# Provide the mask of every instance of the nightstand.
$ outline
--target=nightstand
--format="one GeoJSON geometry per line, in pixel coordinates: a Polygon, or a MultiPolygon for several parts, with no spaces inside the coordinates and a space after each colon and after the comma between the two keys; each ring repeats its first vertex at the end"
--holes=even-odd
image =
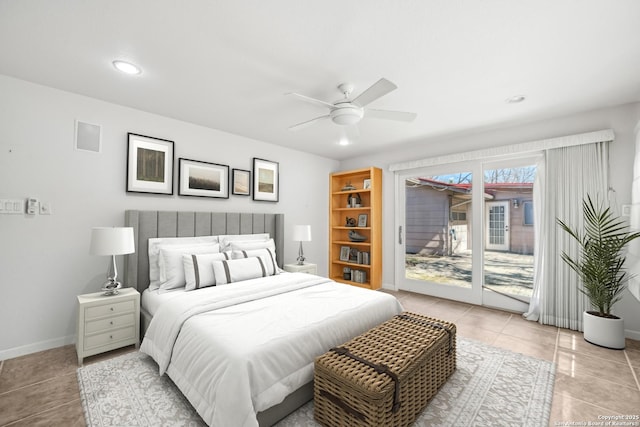
{"type": "Polygon", "coordinates": [[[311,274],[317,274],[317,265],[315,264],[310,263],[306,263],[302,265],[294,264],[285,264],[284,266],[284,270],[288,272],[301,272],[311,274]]]}
{"type": "Polygon", "coordinates": [[[83,358],[133,344],[138,348],[140,331],[140,295],[135,288],[122,288],[117,295],[106,296],[101,292],[81,295],[77,296],[78,304],[76,347],[79,365],[82,365],[83,358]]]}

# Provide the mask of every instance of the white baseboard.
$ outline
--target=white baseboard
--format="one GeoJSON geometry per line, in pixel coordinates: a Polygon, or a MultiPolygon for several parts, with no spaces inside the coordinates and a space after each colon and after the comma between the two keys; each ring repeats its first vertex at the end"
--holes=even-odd
{"type": "Polygon", "coordinates": [[[625,329],[625,337],[628,338],[640,341],[640,331],[625,329]]]}
{"type": "Polygon", "coordinates": [[[12,348],[4,350],[0,350],[0,360],[5,360],[50,349],[75,343],[75,335],[71,335],[69,336],[57,338],[12,348]]]}
{"type": "Polygon", "coordinates": [[[391,284],[383,283],[382,286],[382,288],[388,290],[395,291],[397,290],[394,285],[395,284],[391,284]]]}

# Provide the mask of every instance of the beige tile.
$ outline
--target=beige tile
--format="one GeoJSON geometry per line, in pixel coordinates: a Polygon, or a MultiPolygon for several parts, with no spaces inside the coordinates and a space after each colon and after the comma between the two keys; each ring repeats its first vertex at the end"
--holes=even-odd
{"type": "Polygon", "coordinates": [[[11,424],[11,427],[49,427],[53,426],[68,427],[85,427],[86,425],[80,400],[76,400],[49,410],[29,417],[11,424]]]}
{"type": "Polygon", "coordinates": [[[551,345],[526,339],[526,337],[520,338],[513,337],[508,335],[500,334],[493,343],[494,346],[505,349],[532,357],[550,361],[554,361],[555,345],[551,345]]]}
{"type": "Polygon", "coordinates": [[[77,367],[77,356],[73,344],[61,347],[52,349],[33,354],[27,355],[4,361],[3,368],[0,377],[0,393],[2,393],[58,376],[65,375],[75,371],[77,367]]]}
{"type": "Polygon", "coordinates": [[[481,313],[471,310],[465,313],[457,320],[456,324],[463,325],[474,326],[484,330],[487,330],[499,333],[503,330],[507,323],[510,316],[506,316],[492,313],[481,313]]]}
{"type": "Polygon", "coordinates": [[[55,377],[45,381],[0,394],[0,425],[8,424],[37,414],[41,412],[50,410],[73,401],[79,401],[80,397],[76,374],[75,370],[73,373],[55,377]]]}
{"type": "Polygon", "coordinates": [[[627,363],[619,363],[615,361],[603,359],[586,354],[569,350],[559,349],[557,353],[556,361],[557,365],[557,372],[572,377],[586,375],[594,377],[605,378],[609,381],[632,388],[637,388],[635,380],[632,374],[631,369],[627,363]]]}
{"type": "Polygon", "coordinates": [[[560,349],[570,350],[575,351],[593,356],[611,360],[621,363],[626,363],[626,358],[622,350],[617,350],[609,349],[592,344],[584,340],[583,334],[580,332],[561,329],[559,333],[559,338],[558,345],[560,349]]]}
{"type": "Polygon", "coordinates": [[[640,407],[640,392],[636,387],[632,388],[628,387],[609,381],[601,376],[597,377],[585,374],[568,375],[556,372],[555,391],[563,396],[567,396],[622,414],[637,414],[640,407]]]}
{"type": "Polygon", "coordinates": [[[624,350],[632,366],[636,367],[640,367],[640,350],[630,349],[628,348],[624,350]]]}
{"type": "Polygon", "coordinates": [[[594,423],[601,421],[598,417],[604,415],[623,415],[623,414],[588,403],[561,392],[555,392],[554,394],[550,417],[549,426],[570,425],[588,425],[589,422],[594,423]]]}
{"type": "Polygon", "coordinates": [[[492,346],[499,334],[493,331],[481,329],[472,325],[463,324],[459,323],[456,323],[457,331],[458,336],[482,342],[483,342],[492,346]]]}
{"type": "Polygon", "coordinates": [[[512,317],[501,332],[502,334],[517,338],[527,337],[528,340],[538,342],[547,345],[555,347],[558,333],[556,328],[540,325],[536,323],[527,321],[514,321],[512,317]],[[527,323],[531,323],[533,325],[528,325],[527,323]]]}

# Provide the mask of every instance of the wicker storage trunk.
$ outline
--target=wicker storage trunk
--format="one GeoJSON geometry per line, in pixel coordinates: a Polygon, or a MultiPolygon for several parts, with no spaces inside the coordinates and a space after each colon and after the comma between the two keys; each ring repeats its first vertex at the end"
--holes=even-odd
{"type": "Polygon", "coordinates": [[[314,383],[314,416],[317,421],[326,426],[409,426],[456,368],[456,329],[455,324],[413,313],[404,312],[317,358],[315,362],[314,383]]]}

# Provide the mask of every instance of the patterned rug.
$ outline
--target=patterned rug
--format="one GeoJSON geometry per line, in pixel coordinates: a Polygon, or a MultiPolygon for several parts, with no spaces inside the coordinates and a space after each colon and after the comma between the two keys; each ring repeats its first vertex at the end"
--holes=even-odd
{"type": "MultiPolygon", "coordinates": [[[[555,365],[550,362],[529,357],[467,339],[458,338],[458,350],[457,369],[447,382],[417,419],[415,426],[540,426],[548,424],[553,392],[555,365]]],[[[108,360],[79,368],[77,372],[86,423],[91,427],[116,426],[202,426],[206,425],[172,382],[167,376],[159,377],[156,363],[147,356],[137,351],[108,360]]],[[[309,402],[279,423],[278,427],[320,426],[313,419],[313,402],[309,402]]]]}

